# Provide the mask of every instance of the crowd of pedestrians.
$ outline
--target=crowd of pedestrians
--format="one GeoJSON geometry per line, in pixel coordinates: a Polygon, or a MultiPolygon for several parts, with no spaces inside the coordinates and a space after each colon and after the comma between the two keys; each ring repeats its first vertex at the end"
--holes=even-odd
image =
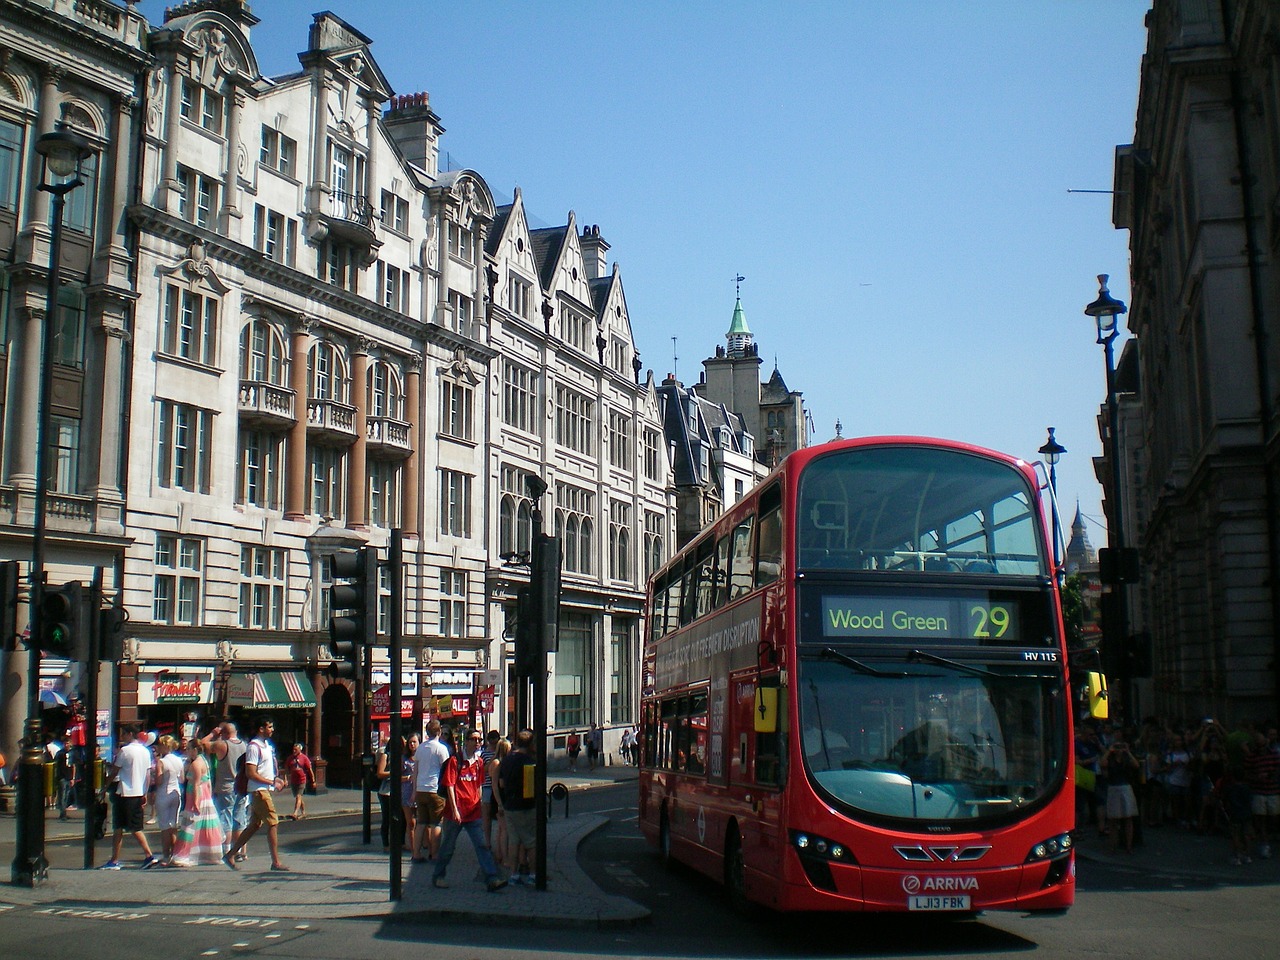
{"type": "Polygon", "coordinates": [[[1083,829],[1090,826],[1120,849],[1131,853],[1145,830],[1167,828],[1224,837],[1231,864],[1244,865],[1254,857],[1269,858],[1280,827],[1280,749],[1275,724],[1242,723],[1229,731],[1212,717],[1193,722],[1169,723],[1152,717],[1136,729],[1122,729],[1109,723],[1084,720],[1077,725],[1074,744],[1078,816],[1077,823],[1083,829]]]}
{"type": "Polygon", "coordinates": [[[183,740],[144,731],[138,723],[123,724],[118,749],[107,765],[103,792],[111,802],[112,854],[101,870],[120,870],[125,837],[130,836],[141,850],[144,870],[159,866],[182,868],[222,863],[234,870],[247,858],[246,844],[261,829],[266,829],[272,871],[288,871],[278,854],[277,816],[272,795],[288,785],[294,788],[294,818],[305,817],[305,806],[299,795],[314,782],[313,766],[299,744],[295,744],[287,764],[279,764],[271,738],[274,728],[270,718],[262,717],[255,724],[255,737],[246,744],[231,719],[221,721],[203,737],[191,736],[183,740]],[[159,833],[160,851],[153,850],[145,828],[153,825],[159,833]]]}
{"type": "MultiPolygon", "coordinates": [[[[277,757],[270,717],[256,718],[252,738],[246,741],[230,718],[217,722],[206,734],[182,739],[146,731],[137,723],[122,724],[118,748],[106,765],[101,800],[110,800],[111,857],[100,869],[121,870],[126,836],[139,848],[144,869],[222,864],[235,871],[246,858],[249,840],[264,831],[272,871],[289,871],[280,857],[275,797],[289,787],[294,802],[290,819],[306,818],[305,795],[315,782],[314,766],[300,744],[293,744],[284,759],[277,757]],[[154,849],[146,828],[154,826],[159,845],[154,849]]],[[[431,884],[439,889],[449,887],[448,870],[460,837],[465,834],[480,864],[476,879],[492,892],[511,884],[532,884],[536,850],[534,734],[525,728],[508,741],[496,730],[447,729],[433,718],[425,725],[425,740],[413,735],[403,740],[400,796],[392,796],[389,743],[383,742],[378,751],[375,771],[382,814],[383,849],[402,842],[414,862],[431,863],[431,884]],[[399,836],[392,832],[397,821],[406,827],[399,836]]],[[[603,730],[594,725],[574,745],[585,746],[590,767],[604,763],[603,730]]],[[[623,761],[632,762],[636,738],[633,730],[626,730],[620,748],[623,761]]],[[[50,757],[74,754],[60,741],[50,748],[50,757]]],[[[69,771],[64,778],[73,788],[84,776],[69,771]]]]}
{"type": "Polygon", "coordinates": [[[381,836],[384,850],[401,841],[415,863],[432,864],[431,881],[436,888],[448,888],[447,873],[459,839],[464,833],[474,848],[479,867],[477,879],[493,892],[509,884],[531,884],[536,835],[534,816],[534,738],[529,729],[518,732],[513,743],[494,730],[485,735],[478,730],[446,730],[437,719],[428,720],[424,738],[407,737],[402,744],[401,799],[405,829],[403,838],[396,837],[390,744],[380,744],[375,772],[382,813],[381,836]]]}

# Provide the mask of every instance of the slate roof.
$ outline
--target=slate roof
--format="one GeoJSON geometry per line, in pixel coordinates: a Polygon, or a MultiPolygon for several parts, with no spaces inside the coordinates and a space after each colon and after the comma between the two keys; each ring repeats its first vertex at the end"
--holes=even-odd
{"type": "Polygon", "coordinates": [[[512,210],[515,204],[507,204],[496,208],[494,221],[486,237],[486,253],[492,255],[496,254],[512,210]]]}
{"type": "Polygon", "coordinates": [[[538,267],[540,282],[544,290],[551,289],[556,263],[567,238],[568,224],[556,227],[542,228],[530,230],[530,238],[533,256],[538,267]]]}

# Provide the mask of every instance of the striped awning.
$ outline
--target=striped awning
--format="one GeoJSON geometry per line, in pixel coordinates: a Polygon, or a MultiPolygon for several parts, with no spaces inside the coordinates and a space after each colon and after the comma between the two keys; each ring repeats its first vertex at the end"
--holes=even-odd
{"type": "Polygon", "coordinates": [[[305,673],[298,671],[261,671],[251,675],[253,679],[253,707],[259,709],[314,708],[316,703],[311,684],[305,673]]]}

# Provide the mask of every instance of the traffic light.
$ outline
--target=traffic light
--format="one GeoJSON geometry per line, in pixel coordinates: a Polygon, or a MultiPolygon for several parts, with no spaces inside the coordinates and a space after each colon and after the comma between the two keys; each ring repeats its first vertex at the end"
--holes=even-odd
{"type": "Polygon", "coordinates": [[[561,559],[559,538],[539,533],[534,536],[531,561],[531,586],[537,593],[537,612],[542,652],[554,652],[558,650],[558,637],[561,559]]]}
{"type": "Polygon", "coordinates": [[[104,662],[115,662],[123,659],[123,628],[128,619],[128,612],[122,607],[110,607],[99,610],[99,661],[104,662]]]}
{"type": "Polygon", "coordinates": [[[530,587],[524,587],[517,592],[514,639],[514,651],[516,674],[521,677],[531,677],[536,674],[541,653],[539,632],[537,628],[539,618],[535,603],[535,593],[530,587]]]}
{"type": "Polygon", "coordinates": [[[40,649],[49,654],[66,659],[84,662],[89,661],[90,637],[82,620],[83,604],[83,585],[79,582],[72,582],[58,586],[45,586],[41,592],[40,649]]]}
{"type": "Polygon", "coordinates": [[[361,671],[364,648],[375,643],[377,623],[377,557],[375,548],[364,547],[357,550],[340,551],[330,556],[329,569],[332,583],[329,594],[330,605],[330,649],[335,658],[327,670],[329,677],[347,679],[357,677],[361,671]]]}
{"type": "Polygon", "coordinates": [[[17,620],[18,570],[18,563],[14,561],[0,561],[0,650],[10,651],[16,649],[17,620]]]}

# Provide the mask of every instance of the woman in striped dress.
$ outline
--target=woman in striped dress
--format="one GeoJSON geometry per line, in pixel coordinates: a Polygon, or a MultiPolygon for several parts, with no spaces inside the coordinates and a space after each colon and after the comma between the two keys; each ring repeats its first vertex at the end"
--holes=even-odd
{"type": "Polygon", "coordinates": [[[181,818],[181,825],[170,861],[170,866],[187,867],[197,864],[219,864],[222,858],[223,846],[223,833],[218,813],[213,801],[210,768],[199,740],[191,737],[186,746],[188,760],[185,796],[181,818]]]}

